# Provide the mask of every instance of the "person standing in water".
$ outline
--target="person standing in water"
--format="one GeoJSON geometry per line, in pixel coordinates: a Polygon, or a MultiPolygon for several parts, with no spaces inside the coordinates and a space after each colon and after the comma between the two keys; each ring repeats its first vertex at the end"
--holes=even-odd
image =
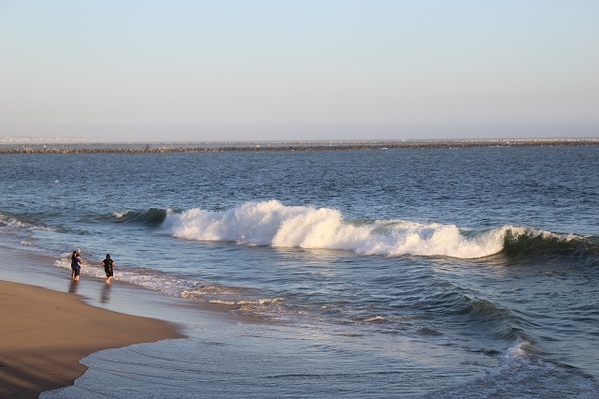
{"type": "Polygon", "coordinates": [[[79,281],[79,279],[81,268],[81,263],[80,254],[76,251],[74,251],[71,258],[71,266],[72,270],[71,277],[73,281],[79,281]]]}
{"type": "Polygon", "coordinates": [[[110,284],[111,281],[114,275],[114,266],[115,264],[113,260],[111,259],[110,254],[106,254],[106,258],[103,261],[103,263],[107,279],[106,278],[106,283],[110,284]]]}

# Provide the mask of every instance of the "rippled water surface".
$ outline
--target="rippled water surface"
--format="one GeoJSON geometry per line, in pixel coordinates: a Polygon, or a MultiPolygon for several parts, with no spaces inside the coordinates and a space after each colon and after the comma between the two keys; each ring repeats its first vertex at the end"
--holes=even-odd
{"type": "MultiPolygon", "coordinates": [[[[68,253],[78,248],[88,264],[83,275],[102,277],[99,263],[109,251],[118,264],[116,279],[186,300],[227,304],[233,313],[267,321],[250,334],[219,336],[224,347],[219,356],[224,368],[244,367],[234,343],[240,340],[263,350],[274,345],[274,337],[301,335],[308,357],[269,380],[282,396],[300,392],[323,397],[347,388],[356,396],[391,396],[476,397],[475,391],[509,397],[521,392],[537,392],[539,397],[567,392],[576,397],[597,397],[599,345],[599,257],[599,146],[546,147],[534,146],[518,148],[415,149],[137,154],[1,154],[0,232],[5,243],[56,257],[55,268],[69,268],[68,253]]],[[[271,375],[287,361],[283,345],[269,362],[248,373],[247,392],[260,397],[264,375],[271,375]]],[[[168,350],[188,371],[183,378],[204,373],[182,359],[193,355],[193,340],[154,350],[168,350]]],[[[181,398],[192,393],[191,387],[179,383],[181,398]]]]}

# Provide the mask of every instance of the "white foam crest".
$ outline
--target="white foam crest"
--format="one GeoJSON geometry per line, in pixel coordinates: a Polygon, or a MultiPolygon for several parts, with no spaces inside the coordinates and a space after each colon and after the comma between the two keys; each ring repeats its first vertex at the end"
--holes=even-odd
{"type": "Polygon", "coordinates": [[[584,237],[573,233],[556,233],[544,230],[537,229],[528,227],[519,227],[509,226],[510,231],[512,236],[517,239],[523,236],[538,237],[545,239],[558,239],[559,241],[568,242],[574,240],[578,240],[584,237]]]}
{"type": "Polygon", "coordinates": [[[397,221],[398,222],[377,222],[369,238],[361,243],[357,248],[358,253],[394,256],[408,255],[425,256],[444,256],[467,259],[485,257],[499,252],[503,249],[505,233],[507,228],[496,229],[476,235],[465,235],[456,225],[446,225],[438,223],[422,223],[397,221]]]}
{"type": "Polygon", "coordinates": [[[115,211],[114,213],[113,211],[113,216],[118,219],[120,219],[127,215],[129,212],[130,211],[120,212],[115,211]]]}
{"type": "MultiPolygon", "coordinates": [[[[292,221],[297,217],[301,218],[312,212],[320,212],[314,208],[302,207],[287,207],[275,200],[266,202],[250,202],[236,208],[222,212],[211,212],[200,209],[192,209],[180,214],[168,214],[162,226],[175,237],[192,240],[213,241],[229,241],[252,245],[272,245],[276,235],[283,223],[292,221]]],[[[282,244],[282,246],[299,246],[297,245],[288,245],[282,244]]]]}
{"type": "MultiPolygon", "coordinates": [[[[226,304],[242,306],[254,305],[267,306],[284,302],[284,298],[269,298],[251,299],[252,294],[243,289],[212,284],[208,284],[201,281],[184,278],[169,274],[165,274],[147,269],[139,268],[116,268],[113,280],[133,284],[143,288],[164,293],[171,296],[219,304],[226,304]]],[[[81,276],[101,279],[105,279],[105,272],[101,262],[88,262],[84,261],[81,268],[81,276]]],[[[57,267],[70,270],[70,253],[64,253],[61,258],[54,261],[57,267]]]]}
{"type": "MultiPolygon", "coordinates": [[[[228,294],[225,290],[210,289],[210,287],[204,287],[201,282],[185,279],[181,279],[171,275],[155,273],[149,270],[141,269],[135,269],[119,268],[115,270],[114,281],[121,281],[136,285],[150,290],[162,292],[168,295],[179,297],[185,297],[186,292],[202,290],[209,293],[218,292],[228,294]]],[[[80,275],[84,276],[103,279],[106,277],[104,269],[100,262],[97,263],[83,262],[80,275]]],[[[55,261],[55,266],[70,270],[70,254],[63,254],[62,258],[55,261]]]]}
{"type": "Polygon", "coordinates": [[[530,346],[529,342],[525,340],[518,340],[510,347],[505,351],[504,351],[500,357],[498,366],[487,373],[491,376],[496,376],[509,370],[516,369],[525,366],[529,366],[531,363],[527,350],[530,346]]]}
{"type": "Polygon", "coordinates": [[[26,222],[21,221],[14,217],[10,217],[0,213],[0,228],[4,230],[11,231],[25,230],[27,231],[32,230],[53,231],[57,231],[57,229],[36,225],[26,222]]]}
{"type": "Polygon", "coordinates": [[[12,217],[8,217],[0,214],[0,226],[10,228],[16,229],[21,228],[26,228],[30,227],[30,225],[22,222],[17,219],[12,217]]]}
{"type": "Polygon", "coordinates": [[[189,240],[210,241],[227,241],[247,245],[269,245],[275,247],[293,247],[317,249],[337,249],[353,251],[360,254],[390,256],[414,255],[421,256],[446,256],[460,258],[476,258],[488,256],[499,252],[503,249],[504,239],[507,229],[514,229],[509,226],[474,235],[465,234],[456,226],[437,223],[419,223],[393,220],[379,221],[360,225],[345,221],[338,210],[323,208],[318,209],[306,206],[285,206],[277,200],[263,202],[249,202],[235,208],[220,212],[192,209],[179,214],[169,213],[162,226],[165,231],[175,237],[189,240]]]}
{"type": "MultiPolygon", "coordinates": [[[[87,276],[97,278],[104,278],[106,277],[104,269],[102,265],[87,262],[83,261],[81,266],[81,270],[80,272],[82,276],[87,276]]],[[[55,266],[66,269],[71,269],[71,265],[70,254],[66,255],[65,253],[64,257],[55,261],[55,266]]]]}

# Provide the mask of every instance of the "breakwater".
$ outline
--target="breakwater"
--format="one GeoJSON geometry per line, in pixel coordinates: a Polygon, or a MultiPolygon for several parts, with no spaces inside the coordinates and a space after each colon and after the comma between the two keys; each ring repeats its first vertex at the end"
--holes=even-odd
{"type": "Polygon", "coordinates": [[[26,154],[47,153],[51,154],[88,153],[129,153],[133,154],[156,153],[189,152],[258,151],[312,151],[400,149],[468,148],[479,147],[513,147],[536,146],[599,146],[599,138],[584,138],[582,139],[491,139],[467,140],[373,141],[300,142],[268,142],[252,143],[248,142],[226,143],[118,143],[54,144],[21,145],[17,144],[4,145],[0,144],[0,154],[26,154]]]}

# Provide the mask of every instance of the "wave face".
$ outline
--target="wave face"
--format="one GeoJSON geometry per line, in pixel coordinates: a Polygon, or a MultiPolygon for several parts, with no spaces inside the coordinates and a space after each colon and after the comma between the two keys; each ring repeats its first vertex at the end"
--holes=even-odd
{"type": "MultiPolygon", "coordinates": [[[[456,226],[432,222],[417,222],[397,220],[347,221],[338,210],[305,206],[286,206],[276,200],[263,202],[250,202],[225,211],[209,211],[197,208],[180,213],[163,210],[159,215],[165,215],[161,228],[174,237],[189,240],[234,242],[238,244],[294,248],[346,250],[365,255],[394,256],[439,256],[466,259],[482,258],[501,253],[507,256],[537,256],[551,254],[598,254],[599,244],[596,238],[579,236],[574,234],[559,234],[527,227],[505,226],[483,231],[469,231],[456,226]]],[[[150,211],[134,217],[139,217],[159,211],[150,211]]]]}
{"type": "Polygon", "coordinates": [[[146,211],[142,212],[128,211],[121,213],[115,212],[114,215],[119,223],[126,223],[141,224],[151,226],[158,226],[163,223],[166,217],[169,210],[162,209],[156,208],[151,208],[146,211]]]}
{"type": "Polygon", "coordinates": [[[574,234],[558,234],[530,228],[506,229],[504,240],[505,244],[504,252],[507,256],[514,257],[546,257],[567,255],[576,256],[595,256],[599,255],[599,239],[596,237],[585,237],[574,234]]]}

